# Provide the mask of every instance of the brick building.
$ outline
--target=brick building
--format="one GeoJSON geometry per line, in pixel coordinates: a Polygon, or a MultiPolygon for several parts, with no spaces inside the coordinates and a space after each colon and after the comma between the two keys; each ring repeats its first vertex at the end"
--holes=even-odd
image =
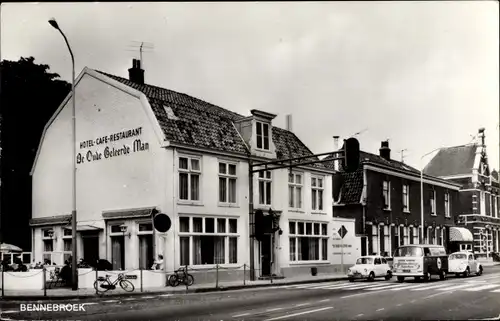
{"type": "Polygon", "coordinates": [[[486,150],[484,129],[480,129],[476,141],[470,144],[441,149],[424,169],[424,173],[442,178],[450,182],[459,183],[462,187],[459,194],[459,202],[457,210],[457,224],[465,227],[470,230],[473,235],[474,241],[470,246],[462,245],[462,248],[473,250],[481,256],[487,253],[499,251],[500,215],[499,211],[500,205],[498,173],[490,170],[486,150]]]}
{"type": "Polygon", "coordinates": [[[344,173],[335,162],[325,164],[335,169],[340,169],[340,173],[334,179],[333,195],[334,199],[333,212],[334,217],[356,218],[356,234],[361,237],[361,251],[362,255],[374,253],[392,253],[399,245],[425,243],[447,245],[449,230],[454,224],[454,214],[458,204],[458,192],[460,188],[458,184],[427,175],[423,175],[424,205],[424,235],[422,241],[421,224],[420,171],[408,165],[390,158],[389,142],[385,141],[381,143],[380,154],[376,155],[362,151],[360,157],[360,166],[355,173],[344,173]]]}

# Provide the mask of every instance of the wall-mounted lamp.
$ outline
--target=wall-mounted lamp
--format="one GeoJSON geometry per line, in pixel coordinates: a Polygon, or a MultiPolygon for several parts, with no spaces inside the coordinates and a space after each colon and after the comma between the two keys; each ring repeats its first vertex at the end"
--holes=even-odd
{"type": "Polygon", "coordinates": [[[52,230],[50,230],[46,233],[48,233],[49,238],[53,238],[54,234],[54,231],[52,230]]]}
{"type": "MultiPolygon", "coordinates": [[[[128,227],[125,225],[120,225],[120,229],[124,236],[125,236],[128,227]]],[[[128,236],[130,238],[131,238],[131,234],[129,231],[128,236]]]]}

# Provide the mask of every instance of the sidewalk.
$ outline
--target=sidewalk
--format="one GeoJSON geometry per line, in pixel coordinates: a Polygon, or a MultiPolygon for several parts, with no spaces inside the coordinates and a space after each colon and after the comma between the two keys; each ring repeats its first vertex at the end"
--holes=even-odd
{"type": "MultiPolygon", "coordinates": [[[[197,293],[222,291],[273,286],[280,285],[287,285],[328,282],[340,280],[348,280],[345,274],[335,273],[337,274],[324,274],[316,276],[304,276],[279,279],[267,280],[246,281],[243,285],[243,280],[231,282],[219,282],[217,288],[215,283],[199,284],[195,284],[186,289],[186,286],[180,285],[176,287],[166,287],[144,288],[142,292],[140,288],[136,288],[134,292],[126,292],[120,288],[107,292],[102,296],[107,298],[133,296],[148,294],[174,294],[197,293]]],[[[97,297],[94,289],[81,289],[74,291],[67,288],[61,289],[46,289],[46,297],[43,290],[5,290],[3,300],[58,300],[79,299],[97,297]]]]}

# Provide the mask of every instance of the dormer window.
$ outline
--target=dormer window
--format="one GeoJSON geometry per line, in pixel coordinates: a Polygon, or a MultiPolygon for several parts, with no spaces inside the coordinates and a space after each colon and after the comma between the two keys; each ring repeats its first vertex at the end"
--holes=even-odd
{"type": "Polygon", "coordinates": [[[270,149],[269,136],[269,124],[264,123],[260,122],[256,122],[257,143],[257,148],[260,149],[268,150],[270,149]]]}

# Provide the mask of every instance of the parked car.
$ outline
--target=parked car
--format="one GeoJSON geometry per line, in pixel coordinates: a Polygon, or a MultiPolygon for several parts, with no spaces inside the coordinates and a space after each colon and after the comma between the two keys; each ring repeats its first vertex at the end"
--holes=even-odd
{"type": "Polygon", "coordinates": [[[384,257],[378,256],[364,256],[357,259],[356,264],[348,269],[348,278],[351,283],[356,279],[367,279],[368,281],[372,281],[378,277],[384,277],[386,281],[392,279],[392,273],[391,268],[384,257]]]}
{"type": "Polygon", "coordinates": [[[483,268],[481,264],[477,260],[474,254],[470,252],[464,251],[456,252],[451,254],[448,259],[449,263],[449,273],[454,273],[457,277],[461,275],[467,278],[472,272],[479,276],[483,273],[483,268]]]}

